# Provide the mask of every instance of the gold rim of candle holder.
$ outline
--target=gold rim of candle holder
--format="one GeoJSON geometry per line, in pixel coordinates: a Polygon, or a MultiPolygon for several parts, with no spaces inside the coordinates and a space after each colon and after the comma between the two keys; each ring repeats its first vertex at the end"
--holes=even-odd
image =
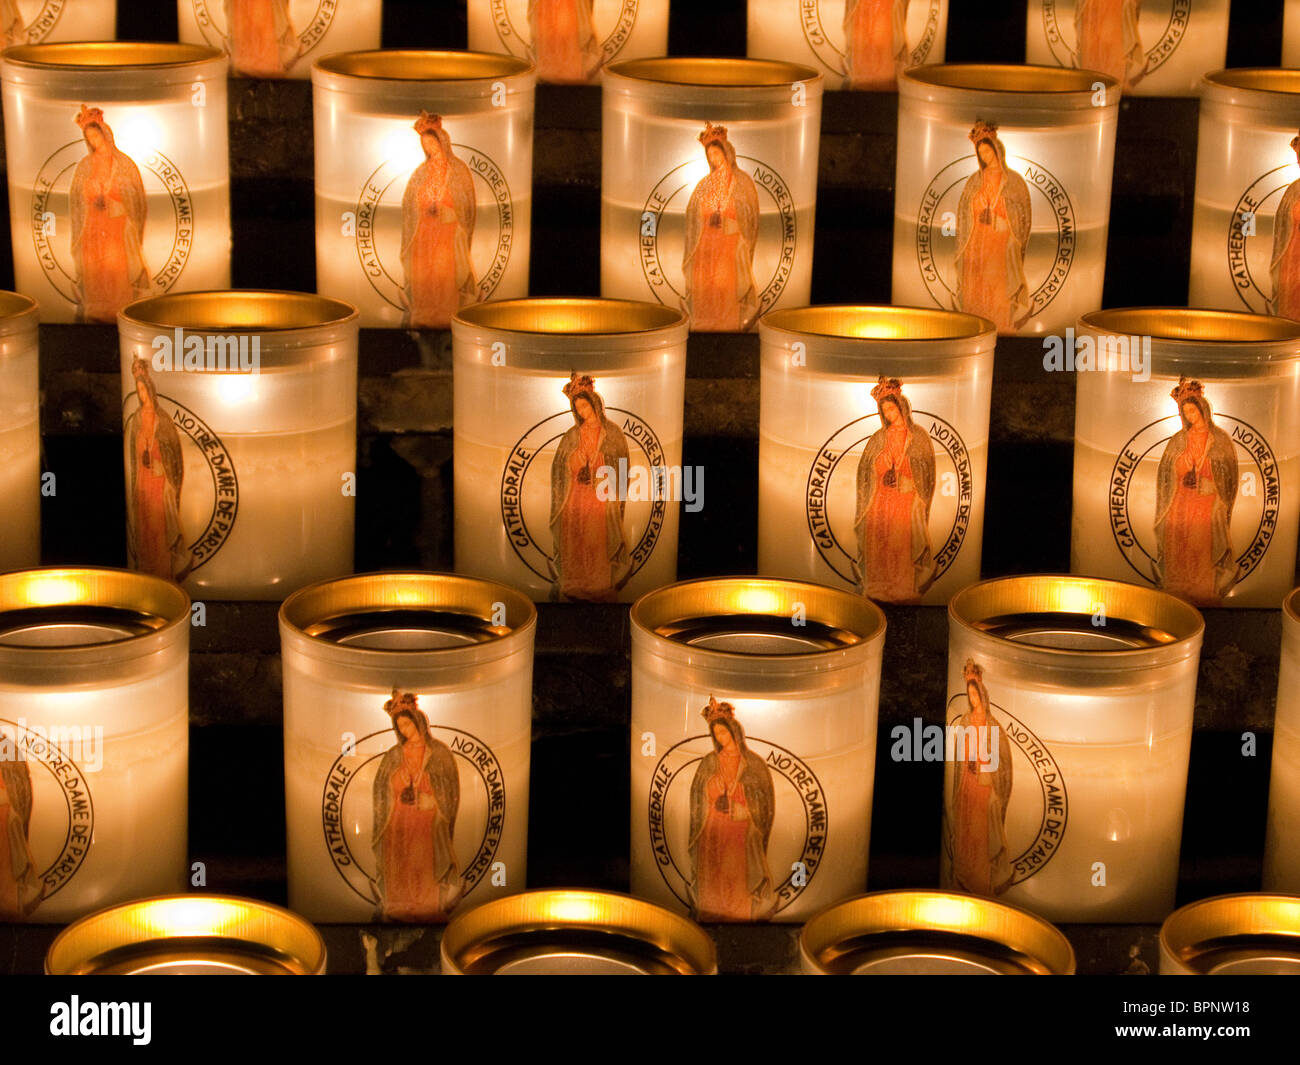
{"type": "Polygon", "coordinates": [[[574,353],[603,356],[614,365],[622,355],[686,345],[690,321],[684,311],[659,304],[632,300],[592,298],[525,298],[478,303],[461,309],[450,321],[457,357],[465,357],[464,343],[487,349],[498,339],[512,346],[506,362],[516,368],[569,372],[572,368],[567,357],[574,353]],[[553,361],[556,356],[566,356],[562,366],[553,361]]]}
{"type": "Polygon", "coordinates": [[[0,290],[0,336],[7,336],[20,332],[37,329],[39,320],[39,305],[33,298],[11,291],[0,290]]]}
{"type": "Polygon", "coordinates": [[[46,975],[70,975],[137,972],[152,966],[178,966],[188,961],[230,966],[260,974],[317,975],[326,972],[326,946],[316,927],[292,912],[266,903],[232,896],[195,894],[157,897],[125,903],[82,917],[57,934],[45,957],[46,975]]]}
{"type": "Polygon", "coordinates": [[[522,58],[504,54],[470,51],[430,50],[386,50],[381,49],[336,53],[317,60],[313,66],[313,73],[318,71],[329,85],[363,82],[489,82],[532,74],[536,70],[534,64],[522,58]]]}
{"type": "Polygon", "coordinates": [[[573,951],[598,956],[603,952],[631,970],[643,965],[647,971],[685,975],[716,975],[717,966],[716,948],[710,936],[697,923],[646,901],[622,894],[576,889],[554,889],[521,893],[494,900],[453,918],[444,931],[440,945],[443,973],[463,975],[495,971],[494,955],[513,960],[527,960],[529,950],[543,953],[573,951]]]}
{"type": "MultiPolygon", "coordinates": [[[[1169,307],[1135,307],[1091,311],[1080,316],[1075,331],[1101,337],[1151,337],[1151,373],[1166,375],[1198,373],[1207,376],[1268,376],[1295,372],[1294,361],[1300,358],[1300,322],[1275,316],[1223,310],[1169,307]]],[[[1129,367],[1108,359],[1107,364],[1128,373],[1129,367]]]]}
{"type": "Polygon", "coordinates": [[[92,71],[180,69],[223,59],[224,53],[217,48],[176,42],[100,41],[96,42],[63,42],[22,45],[6,49],[2,57],[4,64],[35,70],[92,71]]]}
{"type": "Polygon", "coordinates": [[[302,588],[285,599],[278,614],[281,631],[300,638],[301,644],[334,661],[373,665],[405,661],[413,665],[423,661],[450,665],[467,658],[478,664],[514,653],[523,641],[532,639],[538,616],[532,600],[514,589],[489,580],[453,574],[403,571],[365,574],[328,579],[302,588]],[[471,642],[453,646],[432,648],[376,648],[338,642],[340,627],[361,616],[381,621],[387,616],[402,619],[405,627],[415,626],[423,615],[431,631],[453,626],[471,642]],[[493,623],[499,605],[505,608],[504,624],[493,623]]]}
{"type": "Polygon", "coordinates": [[[933,377],[949,371],[956,365],[993,352],[997,336],[995,323],[976,315],[933,308],[884,305],[833,304],[774,310],[760,317],[758,325],[762,345],[800,341],[805,344],[802,368],[811,371],[860,375],[886,365],[900,364],[898,371],[914,376],[933,377]]]}
{"type": "Polygon", "coordinates": [[[822,75],[812,67],[787,61],[740,57],[658,57],[622,60],[608,65],[603,69],[607,78],[617,78],[675,88],[696,97],[701,89],[762,89],[779,88],[787,92],[793,83],[821,83],[822,75]]]}
{"type": "Polygon", "coordinates": [[[973,584],[956,593],[949,602],[949,622],[971,635],[997,644],[997,654],[1051,669],[1066,668],[1092,678],[1094,684],[1105,684],[1104,675],[1116,670],[1147,670],[1158,662],[1177,661],[1199,649],[1204,629],[1203,617],[1194,606],[1166,592],[1121,581],[1072,575],[1045,574],[997,578],[973,584]],[[1028,638],[1040,630],[1089,637],[1115,646],[1065,646],[1034,642],[1028,638]],[[1104,627],[1092,620],[1101,615],[1104,627]]]}
{"type": "Polygon", "coordinates": [[[880,949],[903,956],[915,951],[953,949],[987,958],[1008,973],[1044,975],[1074,975],[1077,961],[1070,942],[1057,927],[1036,915],[996,900],[937,890],[902,890],[870,893],[832,905],[809,919],[799,935],[800,960],[804,973],[827,975],[851,972],[860,953],[870,948],[869,937],[880,937],[880,949]]]}
{"type": "Polygon", "coordinates": [[[34,669],[75,667],[138,657],[156,652],[180,633],[188,634],[191,601],[187,593],[176,583],[144,573],[118,569],[86,567],[52,567],[0,573],[0,669],[26,673],[34,669]],[[6,641],[3,634],[21,629],[78,620],[82,623],[122,630],[120,637],[79,644],[35,644],[6,641]]]}
{"type": "Polygon", "coordinates": [[[671,662],[675,678],[693,684],[731,682],[753,691],[788,682],[797,675],[801,687],[816,683],[815,677],[827,677],[842,669],[861,668],[884,645],[886,617],[878,606],[865,597],[811,582],[772,578],[736,577],[699,579],[675,583],[644,594],[630,609],[634,662],[639,649],[671,662]],[[699,639],[727,636],[739,629],[750,630],[738,636],[777,637],[806,644],[806,649],[781,654],[710,648],[696,644],[699,639]]]}
{"type": "Polygon", "coordinates": [[[1300,93],[1300,70],[1284,68],[1250,67],[1225,69],[1204,73],[1202,80],[1202,91],[1209,90],[1216,94],[1223,93],[1230,97],[1234,93],[1257,94],[1261,97],[1292,97],[1300,93]]]}
{"type": "Polygon", "coordinates": [[[1267,953],[1271,944],[1276,951],[1286,952],[1300,969],[1300,896],[1269,893],[1236,893],[1199,900],[1175,910],[1163,923],[1158,936],[1161,973],[1206,974],[1225,961],[1241,960],[1252,953],[1267,953]],[[1234,949],[1233,940],[1240,940],[1240,945],[1234,949]]]}
{"type": "MultiPolygon", "coordinates": [[[[315,294],[279,290],[243,289],[170,293],[134,301],[118,312],[118,327],[122,337],[149,346],[155,335],[169,335],[178,329],[191,336],[258,335],[262,358],[257,373],[301,367],[302,363],[331,361],[347,357],[350,352],[331,342],[358,333],[360,312],[348,302],[315,294]]],[[[202,370],[207,373],[248,373],[246,369],[237,366],[202,370]]]]}
{"type": "Polygon", "coordinates": [[[1282,606],[1285,624],[1300,626],[1300,586],[1287,593],[1283,601],[1282,606]]]}
{"type": "Polygon", "coordinates": [[[1094,100],[1097,83],[1104,87],[1107,107],[1119,107],[1119,80],[1101,72],[1056,66],[970,63],[966,64],[928,64],[904,70],[899,76],[899,94],[936,101],[957,101],[1016,109],[1066,111],[1101,110],[1094,100]]]}

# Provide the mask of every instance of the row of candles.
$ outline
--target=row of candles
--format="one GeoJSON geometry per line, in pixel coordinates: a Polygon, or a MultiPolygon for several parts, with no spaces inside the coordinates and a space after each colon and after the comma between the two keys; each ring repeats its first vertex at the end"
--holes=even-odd
{"type": "MultiPolygon", "coordinates": [[[[898,762],[943,761],[941,887],[968,921],[986,920],[1004,904],[1053,922],[1159,922],[1173,911],[1203,619],[1192,605],[1161,591],[1087,577],[1024,576],[975,583],[951,598],[945,705],[921,723],[876,736],[886,618],[869,599],[816,584],[771,578],[714,578],[673,584],[643,596],[631,607],[631,893],[672,913],[705,922],[804,922],[866,888],[877,742],[898,762]]],[[[526,887],[534,605],[516,590],[479,578],[410,572],[342,577],[313,584],[288,597],[279,612],[284,688],[284,753],[289,907],[312,922],[436,924],[518,894],[526,887]]],[[[62,568],[0,573],[0,841],[0,918],[63,923],[113,905],[183,890],[191,871],[186,858],[189,599],[177,584],[130,571],[62,568]]],[[[1300,896],[1300,833],[1298,823],[1300,589],[1287,598],[1264,889],[1300,896]]],[[[1295,923],[1249,933],[1296,937],[1295,923]]]]}
{"type": "MultiPolygon", "coordinates": [[[[1118,78],[1126,92],[1151,95],[1192,95],[1202,73],[1224,66],[1229,28],[1229,0],[1105,3],[1098,0],[1028,0],[1026,23],[1026,59],[1031,63],[1097,70],[1118,78]]],[[[831,89],[893,90],[902,69],[944,61],[950,0],[747,0],[747,55],[801,63],[818,69],[831,89]]],[[[469,49],[524,57],[536,63],[542,81],[565,83],[593,82],[609,62],[663,55],[668,51],[669,0],[466,0],[469,49]]],[[[382,0],[339,0],[324,6],[316,0],[176,0],[181,42],[219,46],[231,57],[233,73],[260,78],[307,77],[312,61],[335,52],[379,47],[381,34],[382,0]]],[[[0,28],[8,45],[114,38],[117,0],[6,0],[0,8],[0,28]]],[[[1287,0],[1282,35],[1282,65],[1296,66],[1300,55],[1300,5],[1287,0]]]]}
{"type": "MultiPolygon", "coordinates": [[[[20,46],[1,57],[16,289],[40,301],[43,321],[112,321],[125,304],[148,295],[229,287],[231,253],[225,56],[194,45],[94,43],[20,46]]],[[[364,326],[446,328],[455,312],[476,302],[528,295],[535,68],[527,59],[462,52],[351,52],[328,56],[313,65],[317,291],[357,306],[364,326]]],[[[651,301],[687,312],[692,330],[750,331],[763,313],[809,303],[823,77],[811,68],[770,60],[675,59],[623,60],[603,72],[600,286],[604,297],[651,301]]],[[[1115,78],[1073,68],[934,65],[912,68],[900,77],[892,303],[973,313],[992,320],[1000,334],[1056,336],[1102,301],[1119,86],[1115,78]]],[[[1203,79],[1192,245],[1190,305],[1300,317],[1300,251],[1293,216],[1300,193],[1300,71],[1252,69],[1214,72],[1203,79]]]]}

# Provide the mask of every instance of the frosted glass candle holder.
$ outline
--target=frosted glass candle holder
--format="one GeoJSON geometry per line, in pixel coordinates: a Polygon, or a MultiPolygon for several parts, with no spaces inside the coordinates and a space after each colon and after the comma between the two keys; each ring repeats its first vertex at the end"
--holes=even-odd
{"type": "Polygon", "coordinates": [[[494,583],[440,574],[384,573],[337,579],[305,588],[284,602],[279,619],[283,662],[288,886],[290,907],[315,921],[438,923],[457,911],[522,890],[525,886],[531,728],[531,677],[537,611],[525,596],[494,583]]]}
{"type": "Polygon", "coordinates": [[[606,63],[663,55],[668,51],[669,0],[467,0],[468,46],[474,50],[509,54],[535,63],[539,81],[558,83],[592,83],[598,81],[606,63]]]}
{"type": "Polygon", "coordinates": [[[1026,39],[1026,61],[1032,63],[1099,71],[1118,80],[1125,95],[1194,96],[1202,74],[1225,66],[1229,27],[1229,0],[1029,0],[1026,39]]]}
{"type": "Polygon", "coordinates": [[[0,920],[64,923],[105,906],[132,899],[184,890],[191,876],[187,856],[188,743],[188,643],[191,601],[177,585],[152,577],[118,570],[69,568],[14,571],[0,575],[0,853],[0,920]]]}
{"type": "Polygon", "coordinates": [[[453,322],[455,553],[457,571],[501,580],[537,600],[627,601],[675,579],[679,512],[703,507],[704,467],[683,469],[681,461],[687,328],[683,312],[660,305],[610,300],[542,299],[499,302],[465,309],[453,322]]]}
{"type": "Polygon", "coordinates": [[[865,890],[874,779],[878,694],[886,622],[879,608],[864,598],[813,583],[739,577],[683,582],[648,594],[632,606],[631,883],[633,894],[706,922],[802,921],[828,905],[865,890]]]}
{"type": "Polygon", "coordinates": [[[1090,312],[1080,320],[1075,338],[1076,398],[1071,571],[1153,585],[1202,606],[1274,607],[1293,585],[1300,510],[1300,427],[1293,416],[1300,401],[1300,323],[1258,315],[1170,308],[1139,308],[1090,312]]]}
{"type": "Polygon", "coordinates": [[[332,55],[316,64],[312,73],[314,103],[317,291],[358,306],[363,327],[446,328],[457,309],[483,300],[527,296],[529,278],[534,84],[532,69],[524,60],[482,53],[385,51],[332,55]]]}
{"type": "Polygon", "coordinates": [[[1201,86],[1189,294],[1189,305],[1300,318],[1300,241],[1293,239],[1300,230],[1300,168],[1300,71],[1276,69],[1233,69],[1206,74],[1201,86]]]}
{"type": "Polygon", "coordinates": [[[181,582],[199,599],[279,599],[305,584],[352,570],[356,463],[357,314],[348,304],[307,294],[254,291],[229,291],[166,296],[129,305],[119,319],[128,552],[131,567],[181,582]]]}
{"type": "Polygon", "coordinates": [[[995,331],[991,322],[969,315],[924,309],[863,306],[820,306],[772,312],[761,320],[761,391],[759,438],[758,569],[763,574],[814,581],[858,592],[880,602],[946,603],[951,594],[978,579],[981,558],[989,414],[995,331]]]}
{"type": "Polygon", "coordinates": [[[1268,814],[1262,885],[1265,891],[1300,895],[1300,692],[1296,691],[1300,683],[1300,589],[1295,589],[1286,596],[1282,608],[1282,638],[1278,688],[1274,726],[1268,814]]]}
{"type": "Polygon", "coordinates": [[[217,48],[229,57],[231,75],[261,78],[308,78],[313,60],[339,52],[379,48],[382,22],[382,0],[177,0],[180,41],[217,48]]]}
{"type": "Polygon", "coordinates": [[[14,293],[0,292],[0,498],[6,502],[0,512],[0,571],[39,565],[41,556],[40,525],[41,491],[38,356],[38,309],[35,301],[14,293]]]}
{"type": "Polygon", "coordinates": [[[1194,607],[1165,593],[1120,582],[1057,576],[1025,576],[986,581],[961,591],[950,601],[941,879],[942,887],[1000,899],[1056,922],[1153,923],[1173,910],[1203,621],[1194,607]]]}
{"type": "Polygon", "coordinates": [[[1113,78],[1093,73],[1032,66],[944,65],[914,68],[901,74],[892,279],[892,303],[958,310],[991,319],[1001,335],[1057,333],[1102,302],[1114,146],[1119,93],[1113,78]]]}
{"type": "Polygon", "coordinates": [[[0,0],[0,30],[3,34],[0,47],[10,47],[47,42],[112,40],[116,37],[117,0],[0,0]]]}
{"type": "Polygon", "coordinates": [[[8,49],[0,59],[16,289],[40,302],[42,322],[114,322],[120,309],[134,300],[168,292],[229,287],[231,254],[225,58],[215,49],[180,44],[103,42],[31,45],[8,49]]]}
{"type": "Polygon", "coordinates": [[[602,296],[653,301],[687,311],[694,331],[749,331],[768,310],[809,303],[822,88],[822,76],[809,67],[773,61],[740,59],[656,59],[613,63],[603,78],[601,282],[602,296]]]}
{"type": "Polygon", "coordinates": [[[747,54],[752,57],[784,60],[812,66],[824,75],[826,89],[896,91],[898,72],[916,65],[944,62],[949,0],[748,0],[747,54]]]}

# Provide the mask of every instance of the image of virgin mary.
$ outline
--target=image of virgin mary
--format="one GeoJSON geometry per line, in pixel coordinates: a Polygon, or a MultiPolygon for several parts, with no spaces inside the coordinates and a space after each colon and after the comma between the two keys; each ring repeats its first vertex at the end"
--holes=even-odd
{"type": "Polygon", "coordinates": [[[1122,91],[1127,91],[1137,85],[1147,73],[1148,58],[1141,44],[1139,33],[1140,0],[1076,0],[1074,23],[1077,50],[1076,66],[1082,69],[1098,71],[1114,77],[1120,82],[1122,91]]]}
{"type": "Polygon", "coordinates": [[[527,15],[531,39],[530,49],[540,81],[555,83],[583,83],[591,81],[598,72],[602,59],[602,50],[593,25],[593,0],[529,0],[527,15]]]}
{"type": "Polygon", "coordinates": [[[945,849],[951,863],[951,885],[964,892],[990,897],[1003,893],[1010,885],[1014,876],[1005,825],[1013,781],[1012,754],[1009,740],[992,710],[980,665],[968,658],[963,671],[968,709],[954,723],[960,746],[956,749],[947,812],[945,849]],[[991,756],[995,736],[998,754],[996,765],[991,756]]]}
{"type": "Polygon", "coordinates": [[[605,416],[605,407],[591,377],[574,372],[562,391],[568,399],[575,424],[563,434],[551,466],[551,507],[550,526],[554,547],[552,559],[554,593],[557,598],[612,603],[630,575],[630,555],[624,525],[626,503],[602,487],[615,485],[620,461],[626,464],[630,455],[625,435],[617,425],[605,416]]]}
{"type": "Polygon", "coordinates": [[[27,43],[25,26],[16,0],[0,0],[0,30],[4,36],[4,47],[10,47],[27,43]]]}
{"type": "Polygon", "coordinates": [[[136,163],[116,147],[113,132],[105,120],[101,109],[82,106],[76,120],[89,151],[75,168],[70,193],[72,239],[71,249],[75,272],[74,286],[80,321],[115,323],[117,312],[127,304],[149,294],[152,282],[143,255],[146,202],[143,182],[136,163]]]}
{"type": "Polygon", "coordinates": [[[777,898],[767,854],[774,819],[775,797],[771,773],[761,757],[748,749],[743,728],[735,716],[734,705],[711,698],[703,711],[713,749],[701,759],[691,783],[689,846],[691,874],[688,889],[696,919],[703,921],[751,922],[769,919],[776,910],[777,898]]]}
{"type": "Polygon", "coordinates": [[[726,128],[708,123],[699,136],[710,170],[696,185],[687,204],[685,249],[683,265],[685,292],[683,302],[693,331],[747,331],[752,327],[759,310],[759,292],[753,276],[753,260],[757,241],[759,216],[757,191],[752,179],[737,167],[735,150],[729,140],[726,128]]]}
{"type": "Polygon", "coordinates": [[[227,31],[226,44],[234,73],[249,77],[280,78],[285,76],[299,56],[300,44],[290,20],[288,0],[223,0],[227,31]]]}
{"type": "Polygon", "coordinates": [[[1230,541],[1231,518],[1238,488],[1238,460],[1229,434],[1216,426],[1201,382],[1182,377],[1170,394],[1178,406],[1182,426],[1167,443],[1158,467],[1154,530],[1158,549],[1152,573],[1157,586],[1201,606],[1217,605],[1237,581],[1237,568],[1230,541]]]}
{"type": "Polygon", "coordinates": [[[998,136],[996,124],[977,121],[968,136],[974,145],[979,169],[966,180],[959,202],[957,244],[955,259],[957,309],[991,319],[1000,333],[1010,333],[1020,328],[1030,315],[1030,295],[1024,271],[1024,257],[1031,230],[1031,207],[1028,187],[1022,176],[1007,167],[1005,148],[998,136]]]}
{"type": "Polygon", "coordinates": [[[403,325],[409,328],[447,328],[458,309],[477,300],[476,282],[469,253],[476,219],[476,202],[472,176],[467,166],[453,154],[451,141],[439,115],[422,112],[415,125],[426,160],[411,175],[404,192],[401,260],[405,274],[404,296],[406,305],[403,325]]]}
{"type": "Polygon", "coordinates": [[[843,26],[845,38],[845,74],[848,88],[855,90],[895,91],[897,84],[897,75],[908,65],[909,53],[906,38],[906,24],[908,0],[846,0],[843,26]]]}
{"type": "Polygon", "coordinates": [[[396,743],[384,754],[374,781],[372,847],[376,862],[377,918],[390,921],[423,922],[445,918],[459,901],[463,885],[453,847],[455,825],[460,803],[459,775],[450,748],[432,736],[427,716],[419,709],[416,695],[395,689],[383,708],[390,716],[396,743]]]}
{"type": "Polygon", "coordinates": [[[127,479],[128,554],[131,568],[180,582],[187,577],[193,565],[180,519],[180,505],[184,468],[181,437],[170,415],[160,407],[147,360],[137,357],[132,361],[132,373],[139,406],[125,419],[124,427],[127,479]]]}
{"type": "Polygon", "coordinates": [[[915,603],[927,592],[935,578],[936,567],[930,544],[929,517],[936,481],[935,449],[930,433],[916,425],[900,379],[880,377],[870,396],[877,401],[881,427],[869,438],[857,468],[856,527],[860,591],[870,598],[886,602],[915,603]]]}
{"type": "Polygon", "coordinates": [[[0,759],[0,921],[18,921],[26,919],[38,906],[42,895],[39,873],[30,849],[29,839],[32,810],[32,789],[29,766],[25,760],[6,757],[0,759]]]}
{"type": "MultiPolygon", "coordinates": [[[[1272,283],[1272,294],[1268,304],[1269,314],[1300,320],[1300,240],[1295,239],[1300,231],[1300,180],[1295,180],[1287,187],[1273,221],[1273,241],[1270,265],[1270,276],[1272,283]]],[[[1290,145],[1300,164],[1300,135],[1291,140],[1290,145]]]]}

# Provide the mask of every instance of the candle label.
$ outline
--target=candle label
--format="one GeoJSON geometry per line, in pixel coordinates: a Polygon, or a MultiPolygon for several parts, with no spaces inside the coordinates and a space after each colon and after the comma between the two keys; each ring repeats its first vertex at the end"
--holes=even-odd
{"type": "Polygon", "coordinates": [[[514,553],[533,574],[551,584],[553,599],[615,601],[627,582],[648,562],[662,533],[673,472],[665,464],[664,448],[650,424],[632,411],[607,406],[592,377],[575,373],[562,390],[569,406],[532,426],[512,447],[499,484],[502,522],[514,553]]]}
{"type": "Polygon", "coordinates": [[[1111,532],[1126,562],[1141,580],[1204,606],[1215,606],[1262,563],[1278,526],[1282,491],[1279,462],[1265,436],[1244,420],[1212,409],[1201,382],[1182,378],[1169,394],[1176,412],[1143,426],[1120,448],[1110,477],[1108,510],[1111,532]]]}
{"type": "Polygon", "coordinates": [[[490,5],[491,24],[501,48],[508,54],[532,60],[537,66],[538,77],[543,81],[580,82],[592,80],[603,65],[617,57],[631,37],[638,18],[639,0],[616,0],[614,12],[601,12],[601,18],[596,17],[593,0],[562,0],[558,3],[540,3],[535,0],[478,0],[490,5]]]}
{"type": "Polygon", "coordinates": [[[28,919],[40,904],[66,886],[78,872],[93,842],[94,807],[86,775],[64,747],[81,745],[81,728],[75,728],[69,744],[61,734],[0,718],[0,922],[28,919]]]}
{"type": "Polygon", "coordinates": [[[1065,837],[1068,820],[1068,797],[1065,779],[1050,749],[1026,726],[988,696],[983,667],[969,658],[962,672],[966,690],[949,698],[946,716],[951,755],[946,777],[941,883],[963,891],[994,897],[1040,872],[1056,854],[1065,837]]]}
{"type": "Polygon", "coordinates": [[[369,284],[389,305],[402,311],[404,328],[447,328],[453,315],[463,306],[490,299],[506,272],[514,242],[514,203],[504,171],[489,154],[473,146],[451,141],[439,115],[422,112],[414,125],[425,161],[412,171],[409,160],[386,159],[366,179],[355,208],[355,245],[358,262],[369,284]],[[387,215],[401,217],[401,227],[383,227],[380,221],[387,215]],[[492,203],[492,211],[479,213],[479,200],[492,203]]]}
{"type": "Polygon", "coordinates": [[[3,31],[6,47],[43,42],[53,32],[67,6],[69,0],[0,0],[0,27],[3,31]]]}
{"type": "Polygon", "coordinates": [[[1029,157],[1008,154],[994,122],[977,121],[968,134],[976,153],[958,158],[941,169],[926,187],[917,219],[916,250],[923,281],[936,306],[980,315],[993,321],[1001,334],[1023,329],[1030,320],[1040,315],[1064,288],[1074,259],[1077,229],[1073,203],[1065,186],[1046,168],[1029,157]],[[1024,270],[1034,214],[1054,220],[1055,232],[1033,237],[1050,241],[1045,254],[1035,253],[1036,261],[1047,264],[1043,272],[1029,278],[1024,270]]]}
{"type": "Polygon", "coordinates": [[[101,108],[82,106],[75,118],[83,136],[60,147],[41,165],[35,178],[29,218],[38,261],[50,285],[69,304],[76,308],[78,321],[116,322],[117,311],[134,300],[167,292],[179,280],[191,253],[195,231],[194,201],[180,168],[159,150],[147,151],[141,164],[117,147],[114,134],[101,108]],[[146,219],[146,201],[150,196],[167,198],[171,211],[146,219]],[[163,251],[150,268],[145,255],[145,246],[163,251]],[[69,214],[64,215],[60,207],[66,199],[69,214]]]}
{"type": "Polygon", "coordinates": [[[255,77],[284,77],[299,59],[308,55],[319,45],[329,30],[338,10],[338,0],[321,0],[310,5],[308,17],[295,23],[290,8],[290,0],[192,0],[195,20],[205,42],[224,51],[230,56],[232,69],[237,73],[255,77]]]}
{"type": "Polygon", "coordinates": [[[697,919],[707,921],[765,921],[786,908],[802,894],[824,860],[828,839],[827,799],[814,772],[797,754],[776,743],[746,735],[734,705],[711,697],[702,712],[709,730],[676,743],[659,758],[651,777],[648,807],[650,842],[659,872],[672,893],[697,919]]]}
{"type": "Polygon", "coordinates": [[[1039,0],[1043,38],[1058,65],[1099,71],[1119,79],[1123,91],[1128,91],[1171,59],[1188,32],[1193,5],[1192,0],[1122,0],[1118,4],[1111,0],[1039,0]]]}
{"type": "Polygon", "coordinates": [[[233,460],[221,438],[195,412],[156,390],[148,360],[136,356],[132,363],[134,390],[122,401],[126,476],[129,562],[132,568],[180,582],[213,558],[226,542],[235,526],[239,502],[239,483],[233,460]]]}
{"type": "Polygon", "coordinates": [[[356,895],[375,906],[375,919],[401,921],[442,920],[491,873],[505,827],[506,787],[504,772],[490,746],[469,732],[447,726],[431,725],[415,694],[395,689],[383,708],[392,720],[392,727],[357,738],[331,765],[321,795],[322,838],[337,872],[356,895]]]}
{"type": "Polygon", "coordinates": [[[758,317],[777,304],[792,274],[797,248],[796,212],[789,185],[774,166],[756,158],[737,154],[725,127],[707,123],[699,138],[710,171],[699,178],[699,159],[685,160],[662,176],[650,190],[637,223],[640,264],[649,292],[659,303],[686,310],[696,331],[747,331],[754,327],[758,317]],[[767,266],[755,274],[755,255],[767,266]],[[763,211],[760,204],[771,204],[773,210],[763,211]]]}
{"type": "Polygon", "coordinates": [[[1256,177],[1241,194],[1220,235],[1225,242],[1225,265],[1233,290],[1246,309],[1252,312],[1293,318],[1300,315],[1300,241],[1295,238],[1300,229],[1300,180],[1296,179],[1297,160],[1300,156],[1300,135],[1290,139],[1290,160],[1256,177]]]}
{"type": "Polygon", "coordinates": [[[957,428],[939,414],[912,410],[900,379],[881,377],[871,393],[879,409],[842,426],[818,448],[805,485],[805,509],[808,531],[821,558],[842,581],[870,598],[890,602],[917,602],[958,558],[967,533],[974,492],[970,455],[957,428]],[[940,507],[932,507],[938,494],[940,507]]]}
{"type": "MultiPolygon", "coordinates": [[[[926,63],[934,44],[942,16],[942,0],[910,4],[924,19],[915,46],[908,46],[907,22],[919,16],[910,10],[908,0],[893,0],[890,4],[866,3],[855,0],[790,0],[798,9],[800,26],[807,45],[823,68],[830,73],[844,76],[853,88],[894,88],[899,70],[926,63]],[[842,18],[836,19],[836,12],[842,12],[842,18]],[[830,8],[829,18],[823,11],[830,8]]],[[[760,17],[756,11],[750,17],[760,17]]]]}

